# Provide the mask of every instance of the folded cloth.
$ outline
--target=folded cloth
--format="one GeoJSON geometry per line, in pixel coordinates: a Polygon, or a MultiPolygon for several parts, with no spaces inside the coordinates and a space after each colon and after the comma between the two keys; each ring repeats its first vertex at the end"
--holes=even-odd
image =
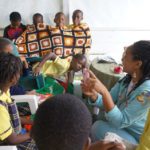
{"type": "Polygon", "coordinates": [[[106,55],[98,57],[98,63],[113,63],[117,64],[117,62],[115,61],[116,60],[111,57],[111,56],[106,55]]]}

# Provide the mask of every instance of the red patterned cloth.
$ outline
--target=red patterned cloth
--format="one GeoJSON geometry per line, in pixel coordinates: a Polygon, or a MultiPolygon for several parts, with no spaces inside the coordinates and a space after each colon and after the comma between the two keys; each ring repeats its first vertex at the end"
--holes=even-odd
{"type": "Polygon", "coordinates": [[[15,28],[10,25],[5,28],[4,31],[4,37],[10,39],[11,40],[16,39],[26,30],[26,26],[22,24],[17,28],[15,28]]]}

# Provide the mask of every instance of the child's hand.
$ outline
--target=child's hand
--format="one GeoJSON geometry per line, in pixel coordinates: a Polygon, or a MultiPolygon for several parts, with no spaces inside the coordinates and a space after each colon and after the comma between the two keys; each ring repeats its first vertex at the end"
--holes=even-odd
{"type": "Polygon", "coordinates": [[[26,61],[26,58],[24,56],[20,56],[21,61],[24,62],[26,61]]]}
{"type": "Polygon", "coordinates": [[[107,150],[125,150],[126,149],[125,146],[119,143],[115,142],[108,141],[102,140],[103,141],[98,141],[94,143],[92,143],[89,149],[90,150],[100,150],[98,149],[107,150]]]}
{"type": "Polygon", "coordinates": [[[116,143],[114,147],[109,149],[110,150],[126,150],[126,148],[123,144],[119,143],[116,143]]]}
{"type": "Polygon", "coordinates": [[[24,117],[20,117],[21,121],[21,124],[24,125],[29,124],[27,125],[32,125],[33,123],[34,122],[30,119],[28,119],[24,117]]]}
{"type": "Polygon", "coordinates": [[[86,83],[83,83],[88,86],[89,86],[90,89],[95,89],[97,92],[102,94],[105,90],[108,90],[106,88],[100,80],[96,77],[92,71],[89,71],[89,73],[90,77],[86,80],[86,83]]]}
{"type": "Polygon", "coordinates": [[[96,100],[98,96],[98,94],[94,88],[89,88],[89,86],[88,85],[84,85],[84,81],[81,82],[81,87],[83,94],[84,94],[89,97],[92,101],[96,101],[96,100]]]}
{"type": "Polygon", "coordinates": [[[20,56],[21,61],[22,61],[24,66],[26,69],[29,68],[28,64],[25,57],[24,56],[20,56]]]}
{"type": "Polygon", "coordinates": [[[33,91],[27,91],[26,94],[29,95],[37,95],[36,90],[31,90],[33,91]]]}
{"type": "MultiPolygon", "coordinates": [[[[103,141],[98,141],[94,143],[92,143],[89,149],[90,150],[101,150],[99,149],[106,150],[111,150],[111,149],[116,147],[116,143],[114,142],[113,142],[102,140],[103,141]]],[[[114,149],[117,150],[125,150],[123,149],[114,149]]]]}
{"type": "Polygon", "coordinates": [[[37,66],[33,71],[33,75],[37,76],[38,75],[40,74],[41,68],[42,67],[37,66]]]}
{"type": "Polygon", "coordinates": [[[86,68],[84,68],[83,71],[83,81],[86,82],[86,81],[89,77],[90,75],[89,74],[89,70],[86,68]]]}

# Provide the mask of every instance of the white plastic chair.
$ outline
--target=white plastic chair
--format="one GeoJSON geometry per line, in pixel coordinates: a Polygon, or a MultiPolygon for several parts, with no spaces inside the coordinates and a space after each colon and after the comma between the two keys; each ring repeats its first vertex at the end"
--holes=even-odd
{"type": "Polygon", "coordinates": [[[0,146],[0,150],[17,150],[17,147],[15,146],[0,146]]]}
{"type": "Polygon", "coordinates": [[[31,112],[31,114],[34,114],[36,111],[38,107],[39,99],[36,95],[14,95],[16,96],[11,96],[15,101],[17,103],[23,102],[27,102],[29,105],[31,112]]]}
{"type": "MultiPolygon", "coordinates": [[[[15,103],[26,102],[28,103],[31,111],[31,114],[34,114],[36,111],[38,107],[39,97],[38,97],[35,95],[14,95],[16,96],[11,96],[15,101],[15,103]]],[[[15,146],[0,146],[0,150],[17,150],[17,147],[15,146]]]]}

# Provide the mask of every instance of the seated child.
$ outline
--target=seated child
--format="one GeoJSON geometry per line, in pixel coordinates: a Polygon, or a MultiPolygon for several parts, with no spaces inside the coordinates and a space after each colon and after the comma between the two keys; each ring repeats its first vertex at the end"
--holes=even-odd
{"type": "MultiPolygon", "coordinates": [[[[32,18],[32,20],[33,24],[28,24],[27,27],[26,33],[27,31],[27,33],[32,30],[33,30],[34,27],[34,30],[37,30],[37,27],[39,23],[42,23],[42,25],[44,21],[43,20],[43,15],[39,13],[35,13],[32,18]]],[[[26,38],[26,40],[27,40],[27,39],[26,38]]]]}
{"type": "Polygon", "coordinates": [[[56,13],[54,20],[55,24],[56,22],[56,27],[63,29],[64,29],[68,28],[65,26],[65,18],[66,20],[64,13],[63,12],[60,12],[56,13]]]}
{"type": "MultiPolygon", "coordinates": [[[[72,20],[73,24],[69,25],[68,28],[69,28],[80,33],[81,35],[82,31],[86,36],[87,38],[87,42],[85,43],[85,47],[87,46],[88,48],[83,48],[81,53],[86,54],[87,58],[88,59],[88,53],[90,49],[91,43],[91,35],[89,26],[85,23],[82,23],[83,17],[83,13],[82,11],[77,9],[77,10],[74,11],[72,16],[72,20]]],[[[86,60],[88,61],[90,60],[86,60]]]]}
{"type": "Polygon", "coordinates": [[[0,52],[12,53],[13,54],[16,56],[19,56],[19,54],[17,50],[17,48],[9,39],[5,38],[0,38],[0,52]]]}
{"type": "Polygon", "coordinates": [[[72,19],[73,21],[73,25],[75,26],[79,26],[80,25],[82,20],[83,20],[83,12],[80,10],[75,10],[73,13],[72,19]]]}
{"type": "MultiPolygon", "coordinates": [[[[17,54],[18,57],[19,55],[19,53],[18,55],[17,50],[13,43],[8,39],[4,38],[0,38],[0,53],[4,52],[5,53],[11,53],[15,55],[17,54]]],[[[11,96],[12,95],[23,95],[27,93],[30,94],[30,92],[29,93],[25,91],[25,89],[21,86],[17,84],[17,85],[12,86],[10,89],[11,96]]],[[[26,76],[27,75],[29,71],[28,66],[28,64],[25,58],[26,57],[21,57],[21,60],[23,64],[23,76],[26,76]]],[[[34,91],[31,92],[33,94],[32,92],[34,91]]]]}
{"type": "Polygon", "coordinates": [[[44,102],[40,105],[36,113],[33,127],[31,131],[31,135],[35,141],[37,146],[39,150],[124,150],[122,146],[119,144],[114,142],[100,141],[96,143],[92,144],[90,139],[89,136],[92,123],[91,115],[84,103],[81,100],[74,96],[69,94],[65,94],[61,95],[58,95],[54,97],[49,98],[44,102]]]}
{"type": "Polygon", "coordinates": [[[36,27],[37,25],[37,24],[45,22],[43,20],[43,15],[39,13],[37,13],[33,15],[33,23],[36,27]]]}
{"type": "Polygon", "coordinates": [[[0,53],[0,121],[1,119],[0,128],[0,145],[17,145],[18,149],[20,150],[24,150],[33,148],[36,150],[36,146],[31,138],[29,133],[21,134],[20,135],[21,129],[21,124],[32,124],[32,121],[30,120],[26,120],[25,118],[21,118],[19,117],[17,108],[13,100],[11,99],[9,91],[10,87],[14,86],[18,81],[20,77],[20,73],[22,69],[22,64],[20,58],[13,55],[14,54],[6,53],[0,53]]]}
{"type": "MultiPolygon", "coordinates": [[[[41,94],[46,94],[49,90],[46,92],[46,89],[50,89],[47,87],[52,86],[52,82],[51,80],[51,84],[49,83],[50,79],[46,79],[47,83],[45,85],[45,89],[43,89],[43,87],[39,89],[38,90],[38,91],[33,90],[29,91],[25,90],[26,86],[20,86],[23,84],[21,83],[30,82],[26,80],[22,82],[22,81],[18,83],[10,88],[10,94],[13,95],[22,95],[26,94],[31,95],[35,95],[42,96],[44,99],[44,95],[41,94]],[[44,92],[44,93],[42,92],[43,90],[44,92]]],[[[13,53],[14,48],[13,44],[14,45],[9,39],[4,38],[0,38],[0,53],[2,52],[9,53],[13,53]]],[[[20,58],[21,58],[23,65],[23,70],[21,75],[25,78],[29,76],[30,70],[28,67],[28,64],[25,57],[21,56],[20,58]]],[[[60,88],[56,91],[55,89],[55,92],[53,94],[61,93],[65,90],[64,89],[60,84],[58,84],[57,88],[60,88]]],[[[24,112],[22,107],[21,109],[19,106],[19,112],[24,112]]],[[[56,85],[55,81],[54,83],[54,85],[56,85]]],[[[55,80],[53,78],[53,80],[54,82],[55,80]]]]}
{"type": "Polygon", "coordinates": [[[65,59],[60,58],[60,57],[53,53],[48,53],[50,54],[47,54],[34,70],[34,74],[37,75],[41,72],[40,71],[46,76],[50,76],[60,80],[61,77],[64,76],[65,76],[65,80],[64,81],[66,84],[74,82],[73,81],[74,73],[79,71],[86,67],[86,63],[87,61],[85,55],[81,54],[77,54],[73,56],[72,60],[69,62],[67,58],[65,59]]]}
{"type": "Polygon", "coordinates": [[[73,24],[69,25],[69,28],[73,29],[80,26],[84,25],[86,23],[82,23],[83,17],[83,12],[82,11],[77,9],[77,10],[74,11],[72,16],[72,20],[73,24]]]}
{"type": "Polygon", "coordinates": [[[4,29],[4,33],[3,37],[7,38],[11,40],[15,40],[16,39],[26,30],[26,26],[21,23],[21,15],[17,12],[12,12],[10,15],[10,20],[11,24],[4,29]]]}

